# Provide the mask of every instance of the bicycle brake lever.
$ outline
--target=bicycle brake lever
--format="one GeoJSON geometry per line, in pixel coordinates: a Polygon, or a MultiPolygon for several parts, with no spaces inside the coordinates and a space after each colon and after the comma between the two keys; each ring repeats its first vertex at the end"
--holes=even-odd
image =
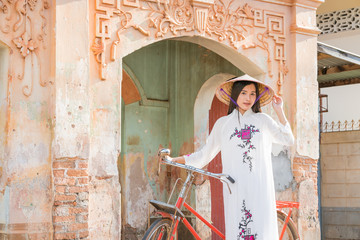
{"type": "Polygon", "coordinates": [[[225,182],[227,185],[229,191],[231,195],[232,193],[228,182],[225,181],[225,182]]]}
{"type": "Polygon", "coordinates": [[[227,175],[226,177],[231,183],[235,183],[235,181],[231,176],[227,175]]]}
{"type": "MultiPolygon", "coordinates": [[[[222,178],[218,178],[221,182],[226,183],[227,186],[230,193],[231,194],[232,194],[230,186],[228,182],[229,181],[227,181],[222,178]]],[[[229,177],[231,178],[230,175],[229,177]]],[[[226,177],[227,179],[227,176],[226,177]]]]}

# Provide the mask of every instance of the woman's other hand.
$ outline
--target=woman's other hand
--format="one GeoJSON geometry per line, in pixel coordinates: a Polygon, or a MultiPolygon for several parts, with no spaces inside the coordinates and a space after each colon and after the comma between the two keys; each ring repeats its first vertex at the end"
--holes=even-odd
{"type": "Polygon", "coordinates": [[[283,100],[280,96],[274,95],[273,99],[272,100],[272,105],[278,117],[281,124],[284,125],[286,124],[287,120],[284,113],[283,108],[283,100]]]}
{"type": "Polygon", "coordinates": [[[272,101],[272,105],[275,111],[279,111],[280,109],[280,112],[283,108],[283,101],[281,97],[276,95],[274,95],[272,101]]]}

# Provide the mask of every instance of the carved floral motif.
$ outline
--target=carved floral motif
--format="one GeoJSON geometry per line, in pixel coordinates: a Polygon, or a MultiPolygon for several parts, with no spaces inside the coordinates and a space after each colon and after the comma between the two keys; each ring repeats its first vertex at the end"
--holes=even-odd
{"type": "Polygon", "coordinates": [[[12,79],[15,74],[20,81],[24,79],[26,59],[30,56],[30,59],[32,68],[31,79],[23,83],[23,94],[29,97],[32,93],[34,78],[34,67],[38,67],[40,70],[40,78],[39,82],[42,87],[46,86],[47,82],[42,80],[41,74],[40,55],[41,49],[45,49],[44,38],[46,34],[44,30],[47,24],[44,11],[50,7],[48,0],[0,0],[0,28],[1,32],[11,39],[14,45],[9,47],[19,50],[19,57],[22,58],[22,68],[17,67],[15,68],[10,68],[9,75],[12,79]],[[21,73],[16,74],[12,71],[17,71],[20,69],[21,73]],[[36,56],[38,65],[34,64],[36,56]],[[36,27],[40,24],[41,28],[36,27]]]}
{"type": "Polygon", "coordinates": [[[35,7],[37,2],[39,1],[37,0],[27,0],[27,4],[29,5],[31,11],[32,10],[33,11],[35,7]]]}
{"type": "Polygon", "coordinates": [[[37,44],[34,40],[30,39],[29,38],[27,32],[25,32],[22,36],[13,40],[13,41],[18,49],[20,50],[21,55],[25,58],[29,53],[33,51],[37,48],[37,44]]]}
{"type": "Polygon", "coordinates": [[[4,2],[4,0],[0,0],[0,10],[4,13],[6,14],[8,11],[8,7],[7,6],[4,2]]]}
{"type": "Polygon", "coordinates": [[[165,2],[162,4],[156,4],[153,2],[147,1],[145,6],[141,6],[142,10],[150,12],[148,16],[150,22],[148,27],[158,29],[154,37],[164,37],[169,31],[176,36],[181,31],[189,32],[194,30],[194,10],[192,6],[189,1],[177,1],[165,2]]]}
{"type": "Polygon", "coordinates": [[[219,42],[227,42],[237,50],[241,49],[245,50],[253,48],[259,48],[264,50],[267,56],[268,70],[268,75],[272,78],[277,78],[278,92],[280,95],[284,77],[287,73],[285,47],[285,30],[284,15],[282,14],[260,9],[255,9],[246,4],[239,7],[239,1],[231,0],[213,0],[215,1],[189,0],[123,0],[122,5],[119,0],[96,0],[96,35],[92,49],[100,65],[101,79],[105,81],[106,57],[105,59],[107,41],[111,41],[111,34],[114,30],[110,29],[110,20],[116,17],[120,18],[119,19],[120,26],[117,30],[117,40],[112,41],[110,55],[110,60],[114,61],[116,58],[116,48],[120,41],[121,32],[131,27],[146,36],[153,32],[155,38],[163,38],[173,36],[178,36],[186,32],[196,32],[197,35],[207,36],[219,42]],[[132,17],[131,10],[125,11],[130,8],[137,8],[143,12],[148,12],[148,31],[140,26],[135,26],[132,22],[132,17]],[[273,62],[277,62],[277,67],[273,67],[273,62]],[[274,69],[276,73],[274,76],[274,69]]]}

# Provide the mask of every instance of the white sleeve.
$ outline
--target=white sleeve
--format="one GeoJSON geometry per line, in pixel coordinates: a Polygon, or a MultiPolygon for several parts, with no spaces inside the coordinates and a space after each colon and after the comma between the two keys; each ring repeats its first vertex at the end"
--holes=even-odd
{"type": "Polygon", "coordinates": [[[283,125],[275,121],[269,116],[265,114],[263,115],[266,116],[266,127],[270,135],[272,142],[278,144],[290,146],[294,144],[295,141],[292,132],[290,125],[287,121],[285,125],[283,125]]]}
{"type": "Polygon", "coordinates": [[[211,132],[206,141],[205,145],[198,151],[188,155],[183,156],[185,159],[185,164],[188,165],[198,168],[202,168],[208,164],[219,152],[220,150],[220,140],[222,124],[221,123],[221,119],[218,119],[215,124],[211,132]]]}

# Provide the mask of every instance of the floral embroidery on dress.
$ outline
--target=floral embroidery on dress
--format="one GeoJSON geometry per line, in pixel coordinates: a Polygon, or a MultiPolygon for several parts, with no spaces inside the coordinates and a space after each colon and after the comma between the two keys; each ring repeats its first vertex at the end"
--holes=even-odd
{"type": "Polygon", "coordinates": [[[252,171],[252,161],[253,157],[249,155],[250,151],[257,148],[252,144],[251,139],[254,134],[258,132],[260,132],[260,130],[255,128],[255,126],[251,125],[246,125],[245,123],[245,128],[240,130],[239,132],[237,128],[235,128],[235,132],[230,136],[230,140],[235,136],[237,136],[237,138],[242,138],[240,139],[244,142],[242,144],[238,144],[239,147],[247,149],[246,150],[243,154],[243,163],[248,163],[250,171],[252,171]]]}
{"type": "Polygon", "coordinates": [[[230,136],[230,140],[235,136],[237,136],[239,139],[241,136],[241,132],[237,130],[239,129],[235,128],[235,132],[230,136]]]}
{"type": "Polygon", "coordinates": [[[247,240],[256,240],[257,236],[257,233],[253,234],[251,233],[251,229],[248,225],[253,221],[252,215],[250,211],[246,209],[245,200],[243,200],[243,203],[241,211],[242,213],[243,211],[244,215],[241,220],[238,227],[240,231],[237,237],[237,240],[242,240],[240,239],[247,240]]]}

